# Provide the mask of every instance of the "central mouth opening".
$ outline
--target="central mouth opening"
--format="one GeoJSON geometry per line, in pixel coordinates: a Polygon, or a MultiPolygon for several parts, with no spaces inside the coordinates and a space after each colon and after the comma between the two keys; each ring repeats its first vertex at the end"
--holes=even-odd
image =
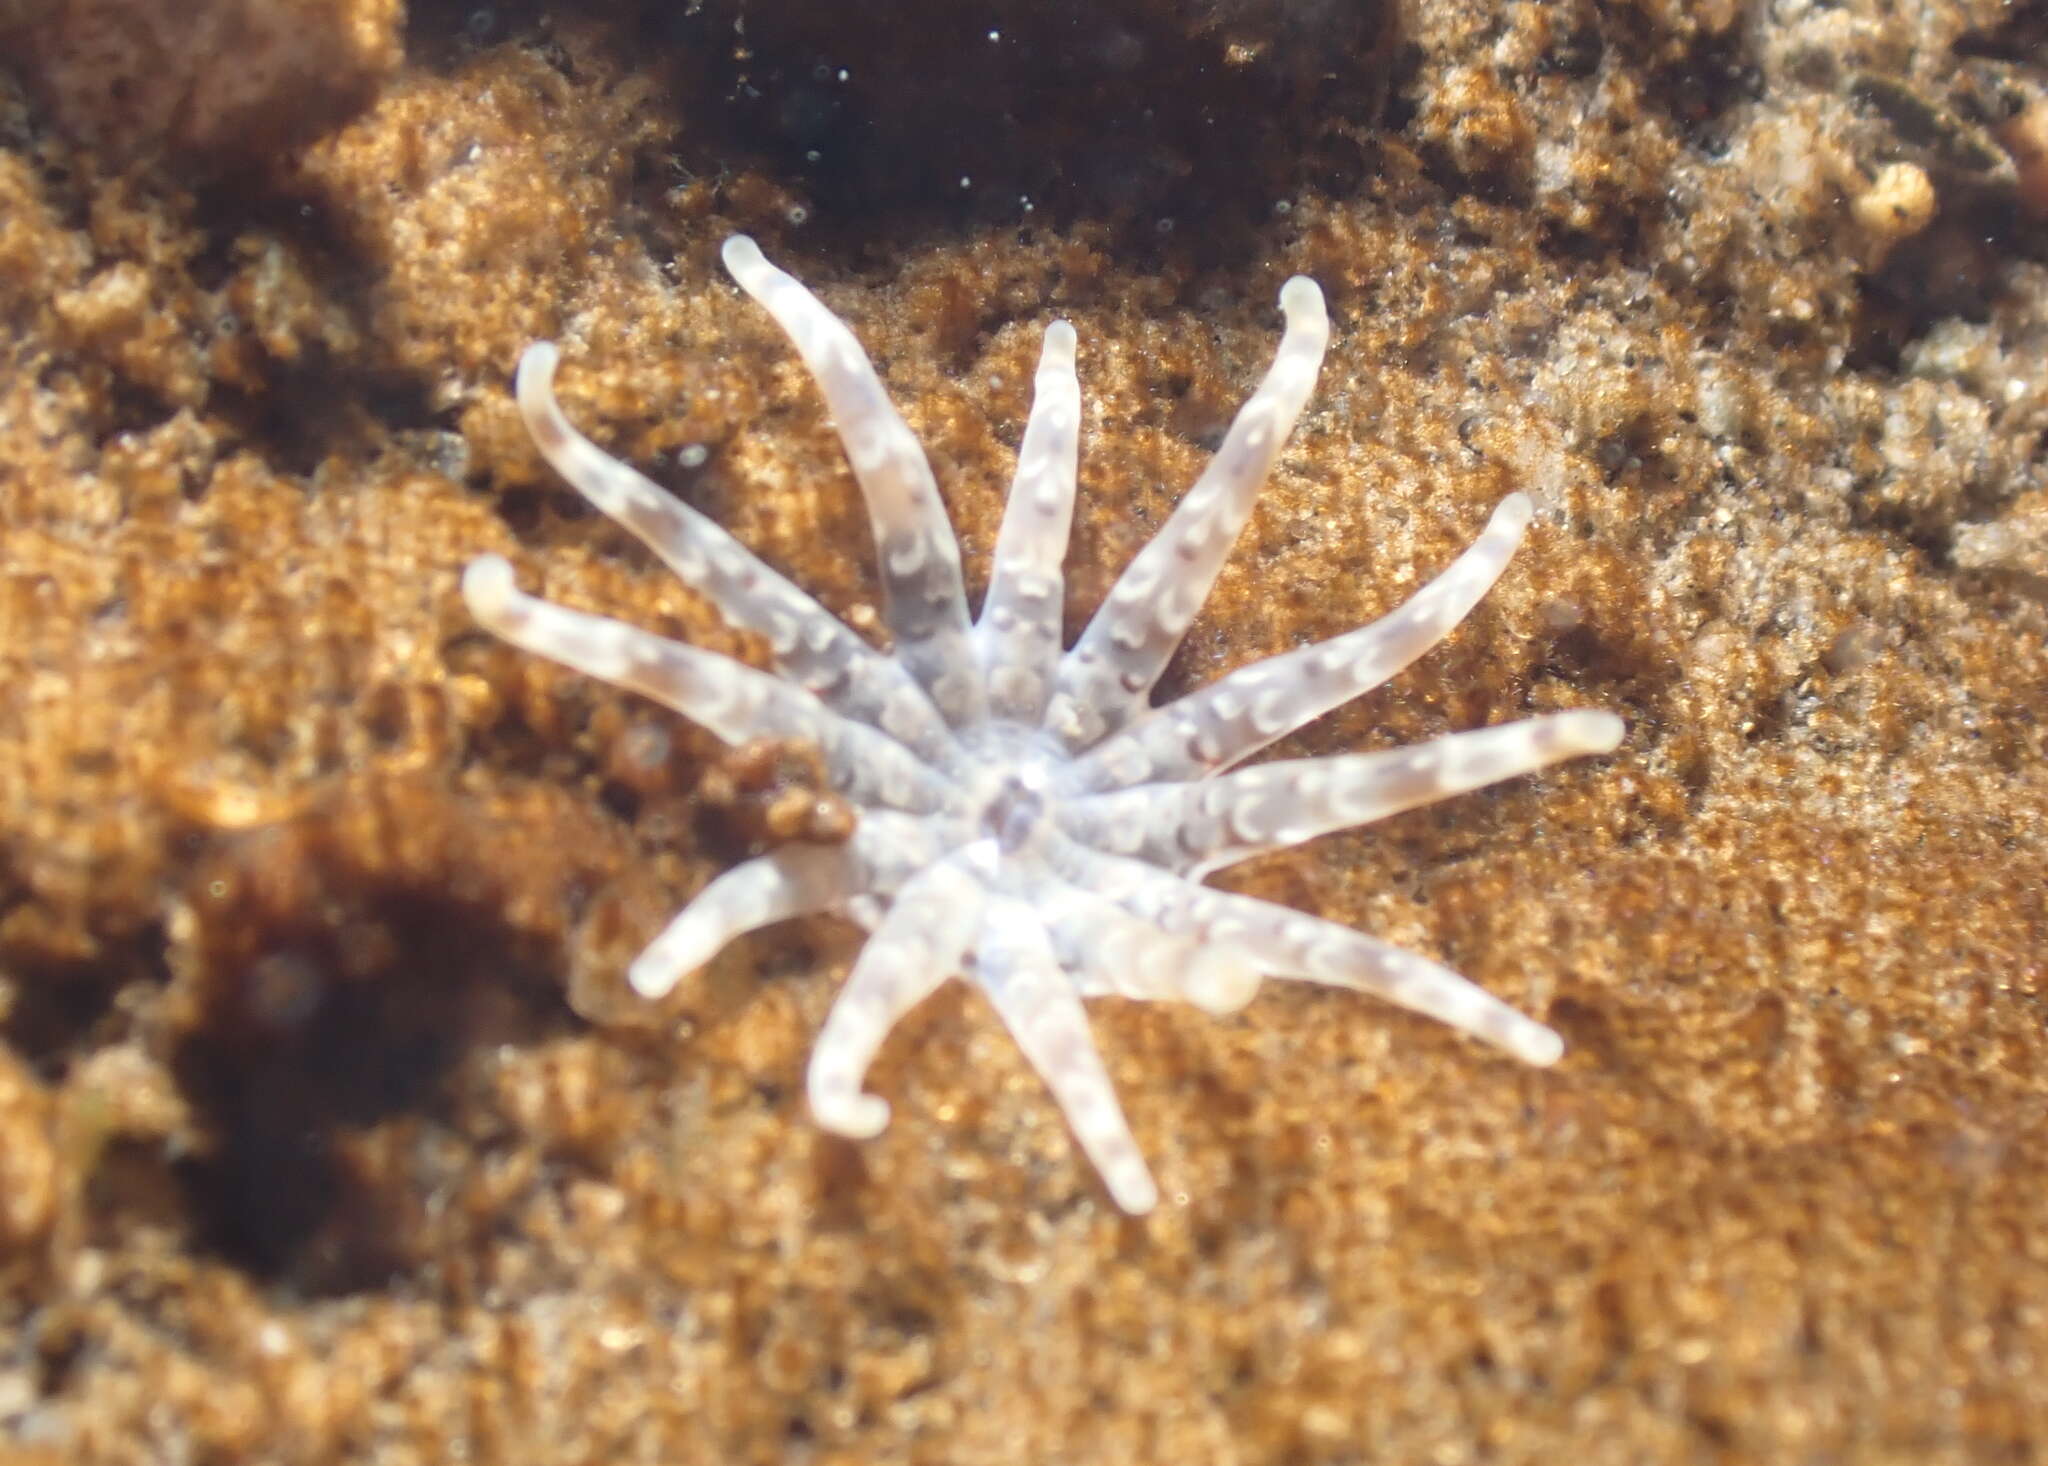
{"type": "Polygon", "coordinates": [[[1005,779],[983,811],[981,819],[984,831],[996,840],[999,850],[1006,855],[1019,853],[1030,840],[1044,813],[1044,797],[1015,775],[1005,779]]]}

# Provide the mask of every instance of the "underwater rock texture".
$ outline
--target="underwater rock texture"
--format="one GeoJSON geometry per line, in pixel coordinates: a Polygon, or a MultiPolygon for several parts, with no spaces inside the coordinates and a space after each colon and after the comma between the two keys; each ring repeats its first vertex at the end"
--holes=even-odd
{"type": "MultiPolygon", "coordinates": [[[[242,3],[252,56],[275,34],[340,34],[333,85],[278,84],[246,129],[209,51],[165,114],[120,76],[171,77],[113,46],[102,83],[0,65],[0,1439],[27,1461],[1291,1461],[2022,1460],[2048,1439],[2048,343],[2040,173],[2048,17],[1988,1],[1534,3],[891,6],[854,31],[805,4],[469,7],[242,3]],[[459,566],[495,550],[550,597],[756,659],[754,647],[546,473],[510,402],[510,366],[530,339],[562,341],[564,406],[603,443],[732,529],[854,625],[874,621],[861,505],[808,381],[715,263],[733,229],[755,233],[858,331],[933,459],[979,593],[1045,320],[1075,322],[1087,415],[1067,620],[1075,629],[1200,466],[1271,350],[1279,280],[1314,275],[1334,321],[1322,383],[1162,695],[1386,610],[1452,557],[1510,490],[1536,495],[1539,519],[1507,576],[1445,649],[1277,752],[1365,750],[1569,706],[1608,707],[1630,720],[1621,752],[1266,859],[1230,881],[1441,958],[1565,1034],[1562,1064],[1530,1072],[1414,1017],[1337,992],[1269,990],[1238,1020],[1102,1001],[1092,1023],[1166,1201],[1143,1223],[1119,1216],[994,1016],[956,984],[911,1016],[872,1074],[897,1118],[863,1146],[822,1134],[802,1107],[803,1065],[858,936],[815,920],[742,941],[657,1007],[625,989],[624,967],[680,900],[818,805],[804,749],[728,751],[650,706],[494,644],[460,607],[459,566]]],[[[11,61],[121,6],[0,0],[11,61]]]]}
{"type": "Polygon", "coordinates": [[[20,70],[65,128],[119,157],[160,152],[190,166],[242,162],[299,142],[362,106],[401,61],[401,0],[195,0],[169,7],[136,0],[0,0],[0,35],[21,58],[20,70]]]}

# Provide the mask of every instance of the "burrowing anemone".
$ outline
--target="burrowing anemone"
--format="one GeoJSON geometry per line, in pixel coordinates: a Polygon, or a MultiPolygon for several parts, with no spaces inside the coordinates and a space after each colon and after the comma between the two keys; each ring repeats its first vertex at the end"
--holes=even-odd
{"type": "Polygon", "coordinates": [[[522,594],[500,556],[471,563],[462,590],[479,621],[516,645],[648,696],[732,742],[766,736],[811,740],[822,750],[832,786],[859,811],[856,831],[843,845],[784,845],[711,881],[631,965],[631,985],[656,998],[739,934],[804,913],[840,911],[871,929],[810,1057],[807,1091],[818,1124],[849,1137],[873,1137],[888,1123],[888,1103],[862,1090],[869,1063],[899,1018],[955,973],[981,989],[1046,1083],[1119,1206],[1142,1214],[1159,1196],[1090,1036],[1081,1000],[1095,995],[1184,1000],[1217,1014],[1242,1008],[1267,976],[1365,991],[1440,1020],[1540,1066],[1561,1056],[1559,1036],[1431,960],[1290,908],[1202,886],[1206,874],[1271,851],[1618,744],[1623,724],[1608,712],[1573,711],[1457,734],[1389,752],[1239,765],[1267,745],[1391,677],[1450,633],[1501,574],[1533,515],[1526,495],[1507,496],[1475,543],[1412,600],[1367,627],[1242,668],[1161,708],[1149,695],[1207,594],[1313,386],[1329,332],[1320,288],[1296,276],[1279,293],[1287,325],[1274,362],[1203,474],[1121,577],[1071,649],[1061,647],[1062,567],[1076,491],[1079,409],[1074,330],[1062,321],[1046,328],[1032,404],[981,610],[970,618],[957,545],[927,461],[850,330],[743,236],[723,248],[729,272],[783,327],[821,388],[870,511],[891,651],[878,651],[713,523],[577,433],[553,398],[554,346],[529,346],[518,370],[518,404],[541,451],[569,482],[774,653],[774,673],[522,594]]]}

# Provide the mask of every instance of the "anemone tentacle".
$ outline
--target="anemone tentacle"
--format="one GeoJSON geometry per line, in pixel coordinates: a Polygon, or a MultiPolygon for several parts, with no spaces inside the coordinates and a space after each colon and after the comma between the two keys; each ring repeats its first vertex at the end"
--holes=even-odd
{"type": "Polygon", "coordinates": [[[954,724],[977,719],[985,706],[980,680],[969,671],[967,607],[958,545],[923,449],[888,396],[868,356],[848,328],[795,279],[768,262],[752,239],[735,235],[724,244],[721,257],[736,281],[772,315],[796,348],[825,399],[870,513],[884,600],[884,619],[896,641],[896,655],[954,724]]]}
{"type": "Polygon", "coordinates": [[[1505,570],[1534,513],[1526,494],[1514,493],[1499,503],[1479,538],[1425,588],[1391,612],[1362,628],[1243,667],[1148,714],[1077,757],[1071,774],[1077,787],[1093,790],[1203,778],[1234,765],[1327,712],[1380,686],[1443,640],[1464,619],[1505,570]]]}
{"type": "Polygon", "coordinates": [[[538,342],[522,353],[516,380],[516,398],[530,433],[548,462],[590,502],[642,540],[685,583],[707,596],[729,622],[765,637],[778,666],[795,682],[844,715],[877,726],[927,761],[942,761],[951,754],[951,737],[929,698],[900,663],[872,648],[820,604],[759,559],[722,528],[623,463],[602,452],[567,421],[552,391],[559,352],[551,343],[538,342]]]}
{"type": "Polygon", "coordinates": [[[814,1049],[807,1076],[807,1093],[814,1116],[827,1129],[856,1138],[871,1138],[886,1126],[890,1110],[885,1100],[862,1092],[862,1080],[873,1057],[898,1020],[953,975],[974,946],[988,894],[972,868],[984,854],[971,845],[924,868],[906,882],[855,963],[834,1004],[814,1049]]]}
{"type": "Polygon", "coordinates": [[[1034,402],[1020,447],[1016,471],[995,548],[989,585],[974,632],[993,717],[1029,725],[1041,717],[1060,655],[1064,585],[1062,565],[1069,537],[1077,484],[1080,402],[1074,329],[1062,320],[1047,327],[1036,378],[1034,402]]]}
{"type": "Polygon", "coordinates": [[[729,744],[767,735],[805,739],[822,749],[835,788],[855,803],[889,809],[936,813],[952,802],[953,789],[909,749],[880,730],[833,713],[806,690],[721,655],[668,640],[613,619],[570,609],[517,591],[510,564],[500,556],[484,556],[470,564],[461,582],[465,600],[476,619],[508,642],[597,678],[637,691],[701,725],[729,744]]]}
{"type": "Polygon", "coordinates": [[[860,898],[893,896],[920,870],[930,865],[944,847],[927,821],[884,810],[867,810],[850,839],[840,845],[790,844],[734,866],[709,883],[630,965],[628,980],[642,996],[659,999],[739,936],[793,917],[843,909],[860,898]]]}
{"type": "Polygon", "coordinates": [[[1132,560],[1061,663],[1047,725],[1071,750],[1088,747],[1138,714],[1207,595],[1251,510],[1259,490],[1311,394],[1330,333],[1322,292],[1314,282],[1298,275],[1285,283],[1279,297],[1287,325],[1271,368],[1234,420],[1216,454],[1155,537],[1132,560]]]}
{"type": "Polygon", "coordinates": [[[1565,759],[1613,751],[1621,739],[1622,723],[1611,714],[1579,710],[1449,735],[1386,752],[1270,762],[1197,782],[1136,786],[1108,794],[1084,796],[1068,803],[1068,831],[1087,830],[1097,847],[1135,855],[1155,865],[1199,878],[1245,860],[1538,770],[1565,759]]]}

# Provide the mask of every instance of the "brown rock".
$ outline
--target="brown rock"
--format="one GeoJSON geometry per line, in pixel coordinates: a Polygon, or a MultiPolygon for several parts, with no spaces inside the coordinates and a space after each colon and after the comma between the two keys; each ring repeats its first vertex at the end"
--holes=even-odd
{"type": "MultiPolygon", "coordinates": [[[[1000,48],[938,82],[953,135],[912,124],[931,69],[989,26],[953,7],[416,6],[404,65],[383,10],[201,7],[324,36],[329,70],[272,115],[200,39],[138,21],[124,45],[163,45],[162,72],[123,101],[0,72],[0,1440],[64,1460],[2025,1460],[2048,1444],[2048,273],[2024,229],[2024,169],[1990,104],[2029,93],[2025,58],[1977,47],[2004,6],[1849,0],[1832,6],[1467,3],[1409,7],[1401,45],[1318,57],[1318,6],[1096,7],[1096,85],[1000,48]],[[1277,984],[1226,1024],[1177,1008],[1097,1005],[1100,1042],[1169,1201],[1149,1221],[1112,1211],[1034,1076],[978,998],[956,985],[892,1037],[872,1078],[896,1110],[862,1146],[819,1134],[802,1100],[803,1062],[860,938],[825,919],[737,942],[662,1006],[624,989],[632,953],[740,849],[822,827],[801,752],[723,757],[701,732],[479,635],[454,576],[484,550],[515,556],[523,585],[743,658],[761,651],[561,487],[534,455],[508,399],[519,350],[537,336],[562,344],[569,413],[609,448],[730,527],[856,625],[873,625],[868,532],[814,392],[772,327],[714,269],[718,241],[758,232],[871,346],[932,456],[978,588],[1045,321],[1076,322],[1088,414],[1069,588],[1071,630],[1175,502],[1264,364],[1286,274],[1316,276],[1336,332],[1319,393],[1168,681],[1168,691],[1360,622],[1412,592],[1506,492],[1541,500],[1539,524],[1499,589],[1443,649],[1281,753],[1377,747],[1569,705],[1624,713],[1630,737],[1612,758],[1276,855],[1233,879],[1443,958],[1565,1033],[1565,1061],[1525,1072],[1410,1016],[1340,993],[1277,984]],[[1924,171],[1939,206],[1880,266],[1855,213],[1861,189],[1894,163],[1924,171]],[[232,149],[247,124],[266,166],[204,188],[126,155],[148,118],[179,151],[232,149]],[[1051,190],[1027,216],[1014,197],[924,187],[964,150],[1051,190]],[[806,160],[798,142],[857,41],[855,104],[832,115],[858,157],[806,160]],[[2006,136],[2003,167],[1975,167],[1970,142],[2006,136]]],[[[0,11],[50,41],[116,13],[104,5],[0,11]]],[[[1020,35],[1058,37],[1068,12],[1037,5],[1020,35]]]]}
{"type": "Polygon", "coordinates": [[[52,1102],[33,1076],[11,1054],[0,1052],[0,1143],[0,1277],[13,1273],[44,1244],[58,1212],[62,1171],[53,1129],[52,1102]]]}
{"type": "Polygon", "coordinates": [[[214,163],[257,160],[286,150],[358,109],[399,63],[403,0],[203,0],[171,9],[133,0],[13,0],[0,10],[0,37],[15,46],[55,117],[80,136],[116,153],[163,152],[214,163]]]}

